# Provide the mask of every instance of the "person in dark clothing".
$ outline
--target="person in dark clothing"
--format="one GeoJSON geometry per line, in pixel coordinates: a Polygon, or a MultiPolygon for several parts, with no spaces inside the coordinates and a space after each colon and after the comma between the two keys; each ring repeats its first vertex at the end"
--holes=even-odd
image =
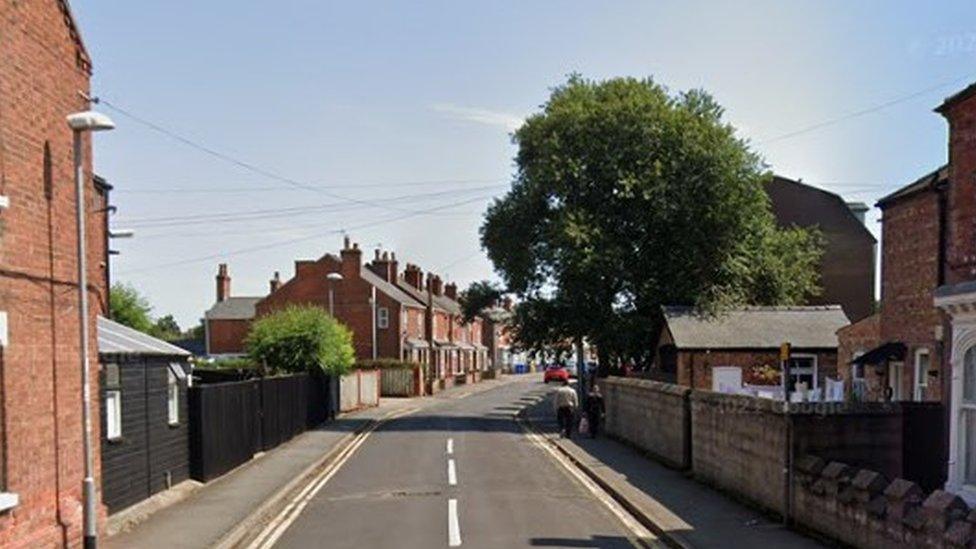
{"type": "Polygon", "coordinates": [[[593,382],[591,391],[588,393],[585,406],[588,425],[591,438],[596,438],[603,417],[605,413],[605,405],[603,396],[598,385],[593,382]]]}

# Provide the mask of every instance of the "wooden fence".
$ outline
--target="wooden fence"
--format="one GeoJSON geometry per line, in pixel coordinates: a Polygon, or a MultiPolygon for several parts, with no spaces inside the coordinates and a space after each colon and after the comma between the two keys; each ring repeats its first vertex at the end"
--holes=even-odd
{"type": "Polygon", "coordinates": [[[424,384],[422,368],[418,366],[411,368],[393,368],[383,369],[381,373],[381,396],[386,397],[406,397],[423,396],[423,390],[424,384]]]}
{"type": "Polygon", "coordinates": [[[296,375],[225,383],[202,384],[189,389],[190,443],[190,473],[192,478],[206,482],[223,474],[252,458],[256,452],[273,448],[311,427],[335,416],[337,401],[334,388],[337,384],[329,376],[296,375]]]}

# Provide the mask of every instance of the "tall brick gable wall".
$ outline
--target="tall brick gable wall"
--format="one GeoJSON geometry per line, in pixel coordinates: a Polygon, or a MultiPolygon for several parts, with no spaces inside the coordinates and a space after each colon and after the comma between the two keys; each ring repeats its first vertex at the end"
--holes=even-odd
{"type": "Polygon", "coordinates": [[[948,261],[949,263],[948,284],[976,279],[976,94],[969,93],[968,96],[954,102],[941,111],[949,122],[949,178],[951,182],[949,193],[948,261]]]}
{"type": "MultiPolygon", "coordinates": [[[[6,464],[3,490],[18,493],[19,506],[0,515],[0,547],[41,547],[79,544],[81,533],[81,485],[83,469],[76,274],[75,203],[72,162],[72,136],[64,117],[89,107],[78,92],[89,92],[89,65],[63,3],[53,0],[22,2],[4,0],[0,2],[0,180],[0,193],[10,198],[10,208],[0,211],[0,309],[8,313],[9,343],[0,356],[3,411],[0,438],[6,464]]],[[[107,312],[106,263],[104,195],[97,192],[90,180],[87,190],[91,312],[91,363],[97,366],[95,316],[107,312]]],[[[98,441],[101,419],[93,406],[94,441],[98,441]]],[[[93,375],[91,393],[98,396],[97,375],[93,375]]],[[[85,142],[86,160],[91,158],[90,142],[85,142]]],[[[90,160],[85,172],[91,174],[90,160]]]]}
{"type": "MultiPolygon", "coordinates": [[[[936,333],[943,322],[942,314],[933,304],[933,292],[939,285],[940,240],[939,231],[939,195],[935,191],[927,190],[883,205],[882,230],[882,266],[880,342],[895,341],[904,343],[907,348],[902,379],[902,395],[910,399],[916,382],[914,364],[916,350],[925,349],[931,353],[931,365],[941,364],[941,345],[936,339],[936,333]]],[[[928,401],[941,399],[940,379],[930,378],[923,395],[928,401]]]]}

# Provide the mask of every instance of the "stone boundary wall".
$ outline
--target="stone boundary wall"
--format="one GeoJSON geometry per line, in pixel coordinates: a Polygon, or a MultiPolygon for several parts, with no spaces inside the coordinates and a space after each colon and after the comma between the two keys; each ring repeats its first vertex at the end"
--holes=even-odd
{"type": "Polygon", "coordinates": [[[826,462],[819,457],[807,454],[796,460],[792,521],[801,528],[820,533],[852,546],[875,549],[902,548],[934,548],[971,547],[976,545],[976,510],[971,510],[960,497],[942,490],[935,490],[926,497],[918,484],[899,478],[889,481],[883,474],[867,469],[859,469],[838,461],[826,462]]]}
{"type": "Polygon", "coordinates": [[[608,434],[652,455],[671,467],[686,469],[691,466],[690,427],[690,412],[688,398],[691,390],[685,387],[642,379],[609,377],[600,381],[607,411],[605,429],[608,434]]]}
{"type": "Polygon", "coordinates": [[[735,495],[763,508],[782,514],[785,510],[786,479],[785,474],[787,431],[781,402],[740,395],[732,395],[696,390],[690,396],[692,421],[691,434],[692,471],[696,479],[735,495]]]}

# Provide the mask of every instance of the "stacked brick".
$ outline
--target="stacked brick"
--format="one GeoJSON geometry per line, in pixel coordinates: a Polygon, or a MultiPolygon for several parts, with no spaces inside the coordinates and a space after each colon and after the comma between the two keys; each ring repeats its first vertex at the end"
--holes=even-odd
{"type": "Polygon", "coordinates": [[[837,461],[827,463],[815,455],[804,455],[797,460],[794,477],[794,495],[793,522],[799,526],[856,547],[873,548],[942,548],[973,547],[976,543],[976,510],[971,510],[959,496],[937,489],[927,496],[917,484],[903,479],[888,480],[883,474],[867,469],[858,469],[837,461]]]}

